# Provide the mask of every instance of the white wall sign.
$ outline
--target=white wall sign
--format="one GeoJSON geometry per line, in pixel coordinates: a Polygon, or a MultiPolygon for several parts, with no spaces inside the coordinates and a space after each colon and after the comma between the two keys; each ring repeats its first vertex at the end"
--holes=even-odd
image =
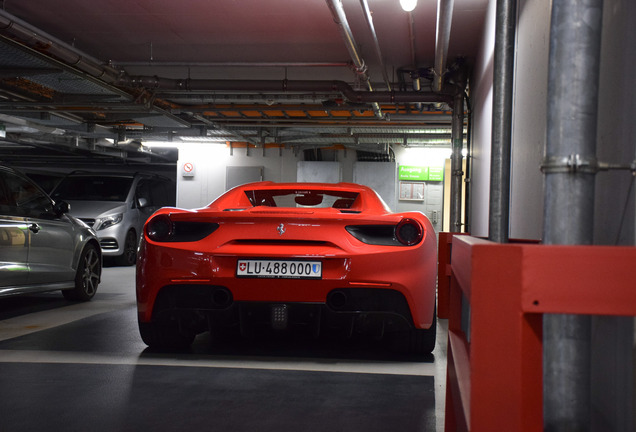
{"type": "Polygon", "coordinates": [[[194,163],[190,162],[183,162],[181,165],[181,175],[184,177],[194,177],[195,173],[195,167],[194,163]]]}

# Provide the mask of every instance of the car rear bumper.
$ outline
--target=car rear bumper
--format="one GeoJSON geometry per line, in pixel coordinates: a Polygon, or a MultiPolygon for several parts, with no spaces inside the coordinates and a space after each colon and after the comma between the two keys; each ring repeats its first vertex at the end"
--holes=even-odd
{"type": "Polygon", "coordinates": [[[368,334],[380,339],[385,333],[413,328],[413,322],[407,302],[403,295],[397,291],[388,289],[368,289],[362,288],[333,290],[327,296],[327,302],[301,302],[235,301],[230,290],[226,287],[209,285],[172,285],[161,288],[154,305],[152,317],[152,321],[168,321],[177,320],[181,327],[196,334],[207,330],[217,333],[235,329],[243,336],[252,336],[254,332],[263,330],[286,331],[302,330],[307,334],[317,337],[325,331],[336,331],[349,337],[355,334],[368,334]]]}
{"type": "Polygon", "coordinates": [[[170,247],[151,245],[142,242],[137,266],[137,299],[139,322],[149,322],[156,317],[153,313],[161,291],[184,294],[169,294],[187,302],[193,302],[186,309],[204,312],[225,309],[227,305],[209,303],[215,298],[231,298],[231,304],[261,303],[266,304],[318,304],[331,313],[343,315],[360,315],[379,314],[400,316],[416,328],[429,328],[433,322],[435,299],[436,257],[424,259],[419,255],[397,248],[395,254],[367,254],[328,256],[319,257],[312,255],[293,257],[299,260],[321,260],[323,268],[322,279],[250,278],[236,278],[238,255],[217,255],[170,247]],[[393,292],[401,298],[405,307],[386,310],[387,297],[386,292],[393,292]]]}

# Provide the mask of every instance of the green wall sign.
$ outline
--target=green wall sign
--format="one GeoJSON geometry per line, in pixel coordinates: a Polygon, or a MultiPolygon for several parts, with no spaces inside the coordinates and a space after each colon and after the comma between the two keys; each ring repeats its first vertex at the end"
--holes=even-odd
{"type": "Polygon", "coordinates": [[[443,181],[444,177],[444,168],[442,167],[429,167],[429,176],[428,181],[443,181]]]}
{"type": "Polygon", "coordinates": [[[428,180],[429,174],[429,168],[422,166],[407,166],[399,165],[399,180],[408,181],[424,181],[428,180]]]}
{"type": "Polygon", "coordinates": [[[415,166],[399,165],[398,177],[400,181],[443,181],[444,167],[415,166]]]}

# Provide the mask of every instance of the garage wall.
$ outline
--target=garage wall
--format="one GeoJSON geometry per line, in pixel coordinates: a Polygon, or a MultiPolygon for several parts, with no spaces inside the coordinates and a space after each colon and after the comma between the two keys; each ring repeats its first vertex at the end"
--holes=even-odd
{"type": "Polygon", "coordinates": [[[470,216],[471,234],[476,236],[487,237],[488,231],[490,176],[491,141],[492,127],[492,94],[493,78],[495,11],[496,1],[490,0],[484,24],[485,31],[473,73],[471,85],[471,99],[473,115],[472,156],[470,161],[471,167],[471,203],[470,216]]]}
{"type": "Polygon", "coordinates": [[[375,172],[385,176],[394,175],[384,183],[393,185],[393,190],[387,190],[382,196],[395,211],[420,211],[427,214],[427,201],[414,202],[396,200],[397,165],[402,164],[411,165],[442,166],[450,153],[449,149],[432,149],[395,147],[395,163],[388,163],[392,168],[386,169],[387,162],[358,162],[356,152],[352,150],[339,150],[334,153],[331,161],[317,162],[312,161],[308,162],[303,161],[303,153],[287,148],[269,148],[265,150],[252,148],[248,152],[246,148],[230,148],[223,144],[179,144],[179,156],[177,164],[177,206],[185,208],[196,208],[205,206],[226,191],[226,167],[263,167],[263,180],[280,182],[308,181],[298,177],[298,168],[305,166],[314,167],[324,163],[326,168],[337,164],[340,169],[340,182],[358,182],[373,184],[364,180],[365,176],[372,175],[373,167],[379,168],[375,172]],[[190,163],[193,171],[185,173],[183,166],[190,163]]]}
{"type": "Polygon", "coordinates": [[[548,63],[550,23],[550,10],[545,0],[520,0],[518,12],[519,12],[516,48],[512,141],[511,191],[510,204],[510,237],[524,239],[542,239],[544,196],[543,175],[540,169],[544,155],[547,119],[546,113],[547,107],[548,63]]]}
{"type": "MultiPolygon", "coordinates": [[[[520,0],[518,7],[519,15],[517,34],[512,137],[512,151],[510,214],[510,238],[540,239],[542,235],[543,201],[543,179],[540,168],[545,146],[547,74],[550,12],[545,0],[520,0]]],[[[494,55],[495,12],[496,2],[490,1],[486,17],[485,30],[477,62],[473,72],[472,102],[474,115],[473,150],[471,170],[472,197],[471,206],[471,234],[488,237],[491,144],[492,140],[492,98],[494,55]]]]}
{"type": "MultiPolygon", "coordinates": [[[[510,237],[541,239],[543,212],[543,178],[540,169],[545,147],[550,8],[547,0],[520,0],[518,8],[518,24],[517,28],[511,182],[510,237]]],[[[599,161],[630,164],[636,153],[634,138],[636,125],[632,120],[636,111],[636,105],[631,94],[634,67],[636,62],[636,50],[627,41],[633,41],[636,31],[628,22],[634,22],[636,6],[628,0],[605,0],[601,77],[599,92],[599,121],[598,152],[599,161]]],[[[489,3],[484,36],[472,79],[473,124],[472,195],[472,233],[479,236],[488,236],[488,221],[491,131],[492,127],[492,85],[495,13],[495,0],[489,3]]],[[[619,244],[635,244],[635,207],[633,193],[626,204],[631,176],[627,172],[597,174],[595,225],[595,243],[614,244],[619,237],[619,244]],[[625,205],[627,210],[624,226],[619,226],[625,205]]]]}
{"type": "Polygon", "coordinates": [[[205,206],[225,192],[226,182],[226,166],[263,166],[263,179],[274,181],[295,181],[297,157],[291,149],[267,148],[264,153],[262,149],[237,148],[232,150],[223,144],[193,144],[183,144],[179,148],[179,158],[177,164],[177,206],[185,208],[196,208],[205,206]],[[192,163],[195,171],[191,177],[183,177],[182,168],[185,163],[192,163]]]}
{"type": "MultiPolygon", "coordinates": [[[[185,208],[197,208],[205,206],[226,191],[226,166],[263,167],[263,179],[268,181],[283,182],[297,182],[297,170],[298,162],[303,160],[303,152],[297,152],[290,148],[268,148],[264,150],[260,148],[237,148],[231,149],[224,144],[197,143],[179,144],[179,156],[177,164],[177,206],[185,208]],[[195,169],[192,177],[184,176],[182,170],[185,163],[191,163],[195,169]]],[[[342,169],[341,180],[347,182],[353,181],[353,165],[356,159],[356,152],[339,150],[334,155],[335,161],[326,162],[327,164],[340,163],[342,169]]]]}

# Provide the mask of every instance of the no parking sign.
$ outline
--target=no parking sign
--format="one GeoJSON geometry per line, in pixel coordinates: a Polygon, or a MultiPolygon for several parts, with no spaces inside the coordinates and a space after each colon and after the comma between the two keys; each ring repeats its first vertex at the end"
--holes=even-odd
{"type": "Polygon", "coordinates": [[[193,163],[191,162],[183,162],[181,166],[181,175],[184,177],[194,177],[195,173],[195,167],[193,163]]]}

